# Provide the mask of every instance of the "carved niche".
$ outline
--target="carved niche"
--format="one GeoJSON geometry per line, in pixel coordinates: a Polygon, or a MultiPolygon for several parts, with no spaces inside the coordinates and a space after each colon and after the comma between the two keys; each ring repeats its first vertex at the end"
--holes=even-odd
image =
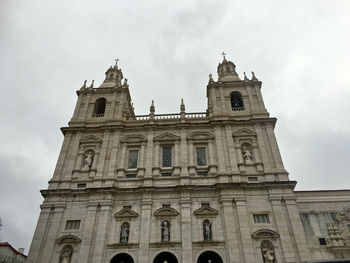
{"type": "Polygon", "coordinates": [[[327,228],[329,237],[327,240],[327,248],[334,253],[337,257],[350,257],[350,208],[341,211],[336,213],[336,221],[338,222],[332,223],[327,223],[327,228]]]}

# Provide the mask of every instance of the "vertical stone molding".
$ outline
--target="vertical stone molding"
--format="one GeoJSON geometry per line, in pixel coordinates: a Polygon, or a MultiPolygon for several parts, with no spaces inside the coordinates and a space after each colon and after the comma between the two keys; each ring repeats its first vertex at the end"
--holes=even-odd
{"type": "Polygon", "coordinates": [[[191,215],[191,201],[189,197],[185,198],[181,198],[180,202],[181,208],[181,222],[182,244],[182,262],[185,263],[192,263],[192,242],[191,215]]]}
{"type": "Polygon", "coordinates": [[[149,263],[149,249],[150,233],[151,223],[150,225],[151,219],[151,213],[152,201],[148,198],[141,201],[141,221],[142,223],[140,227],[139,246],[138,262],[141,263],[149,263]]]}
{"type": "Polygon", "coordinates": [[[112,146],[110,155],[110,159],[108,171],[108,178],[114,178],[115,175],[117,158],[118,148],[120,137],[120,133],[119,131],[115,131],[113,132],[112,141],[112,146]]]}

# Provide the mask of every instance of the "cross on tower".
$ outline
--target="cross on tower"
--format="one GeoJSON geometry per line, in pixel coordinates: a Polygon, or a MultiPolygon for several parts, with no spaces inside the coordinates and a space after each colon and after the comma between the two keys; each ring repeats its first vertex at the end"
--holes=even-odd
{"type": "Polygon", "coordinates": [[[113,60],[116,62],[116,65],[120,60],[117,58],[113,60]]]}
{"type": "Polygon", "coordinates": [[[226,53],[224,52],[223,51],[221,55],[223,56],[224,60],[225,58],[226,53]]]}

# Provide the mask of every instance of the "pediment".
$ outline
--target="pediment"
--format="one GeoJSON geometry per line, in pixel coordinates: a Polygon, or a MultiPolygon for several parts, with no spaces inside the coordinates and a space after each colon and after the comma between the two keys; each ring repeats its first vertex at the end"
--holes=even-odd
{"type": "Polygon", "coordinates": [[[258,230],[252,234],[252,237],[255,238],[276,238],[278,237],[278,233],[272,230],[266,229],[262,229],[258,230]]]}
{"type": "Polygon", "coordinates": [[[147,142],[147,138],[145,136],[139,135],[130,135],[123,137],[121,140],[122,143],[138,143],[147,142]]]}
{"type": "Polygon", "coordinates": [[[244,128],[242,129],[241,129],[233,133],[233,137],[250,137],[254,136],[255,138],[256,134],[254,131],[244,128]]]}
{"type": "Polygon", "coordinates": [[[219,212],[215,209],[208,206],[204,206],[202,207],[201,207],[195,211],[194,210],[194,215],[199,216],[213,216],[218,214],[219,212]]]}
{"type": "Polygon", "coordinates": [[[170,133],[164,133],[162,134],[157,136],[152,140],[157,141],[174,141],[182,139],[178,136],[170,133]]]}
{"type": "Polygon", "coordinates": [[[160,208],[154,212],[154,214],[156,217],[160,217],[162,216],[166,217],[177,216],[179,214],[174,208],[168,207],[164,207],[160,208]]]}
{"type": "Polygon", "coordinates": [[[81,145],[83,143],[98,143],[98,144],[102,143],[102,139],[99,138],[95,136],[91,135],[86,137],[85,137],[80,140],[81,145]]]}
{"type": "Polygon", "coordinates": [[[187,136],[187,140],[205,140],[214,139],[214,137],[211,133],[207,132],[192,132],[194,133],[191,133],[187,136]]]}
{"type": "Polygon", "coordinates": [[[127,208],[124,208],[116,213],[114,215],[115,218],[127,218],[138,217],[139,215],[138,213],[134,211],[130,208],[126,207],[127,208]]]}
{"type": "Polygon", "coordinates": [[[81,239],[76,236],[69,234],[70,235],[66,235],[61,237],[56,240],[56,243],[62,244],[63,243],[80,243],[81,241],[81,239]]]}

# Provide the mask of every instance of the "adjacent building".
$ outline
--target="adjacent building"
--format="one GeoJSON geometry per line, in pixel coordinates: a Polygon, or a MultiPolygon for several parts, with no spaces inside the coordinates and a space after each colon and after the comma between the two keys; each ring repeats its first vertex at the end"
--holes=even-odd
{"type": "Polygon", "coordinates": [[[179,112],[170,114],[156,114],[153,101],[148,115],[135,115],[128,84],[117,64],[107,70],[104,82],[97,88],[85,84],[77,92],[78,98],[72,119],[67,127],[62,128],[64,140],[54,173],[47,190],[41,190],[44,200],[28,257],[28,262],[45,263],[115,263],[119,262],[158,263],[263,262],[267,263],[302,262],[317,259],[350,257],[350,191],[293,191],[297,182],[290,180],[283,164],[274,132],[277,118],[271,117],[265,106],[261,92],[261,83],[253,73],[250,79],[244,74],[243,80],[238,76],[235,64],[225,58],[217,67],[217,81],[211,74],[206,88],[207,108],[205,112],[186,112],[185,105],[181,100],[179,112]]]}

